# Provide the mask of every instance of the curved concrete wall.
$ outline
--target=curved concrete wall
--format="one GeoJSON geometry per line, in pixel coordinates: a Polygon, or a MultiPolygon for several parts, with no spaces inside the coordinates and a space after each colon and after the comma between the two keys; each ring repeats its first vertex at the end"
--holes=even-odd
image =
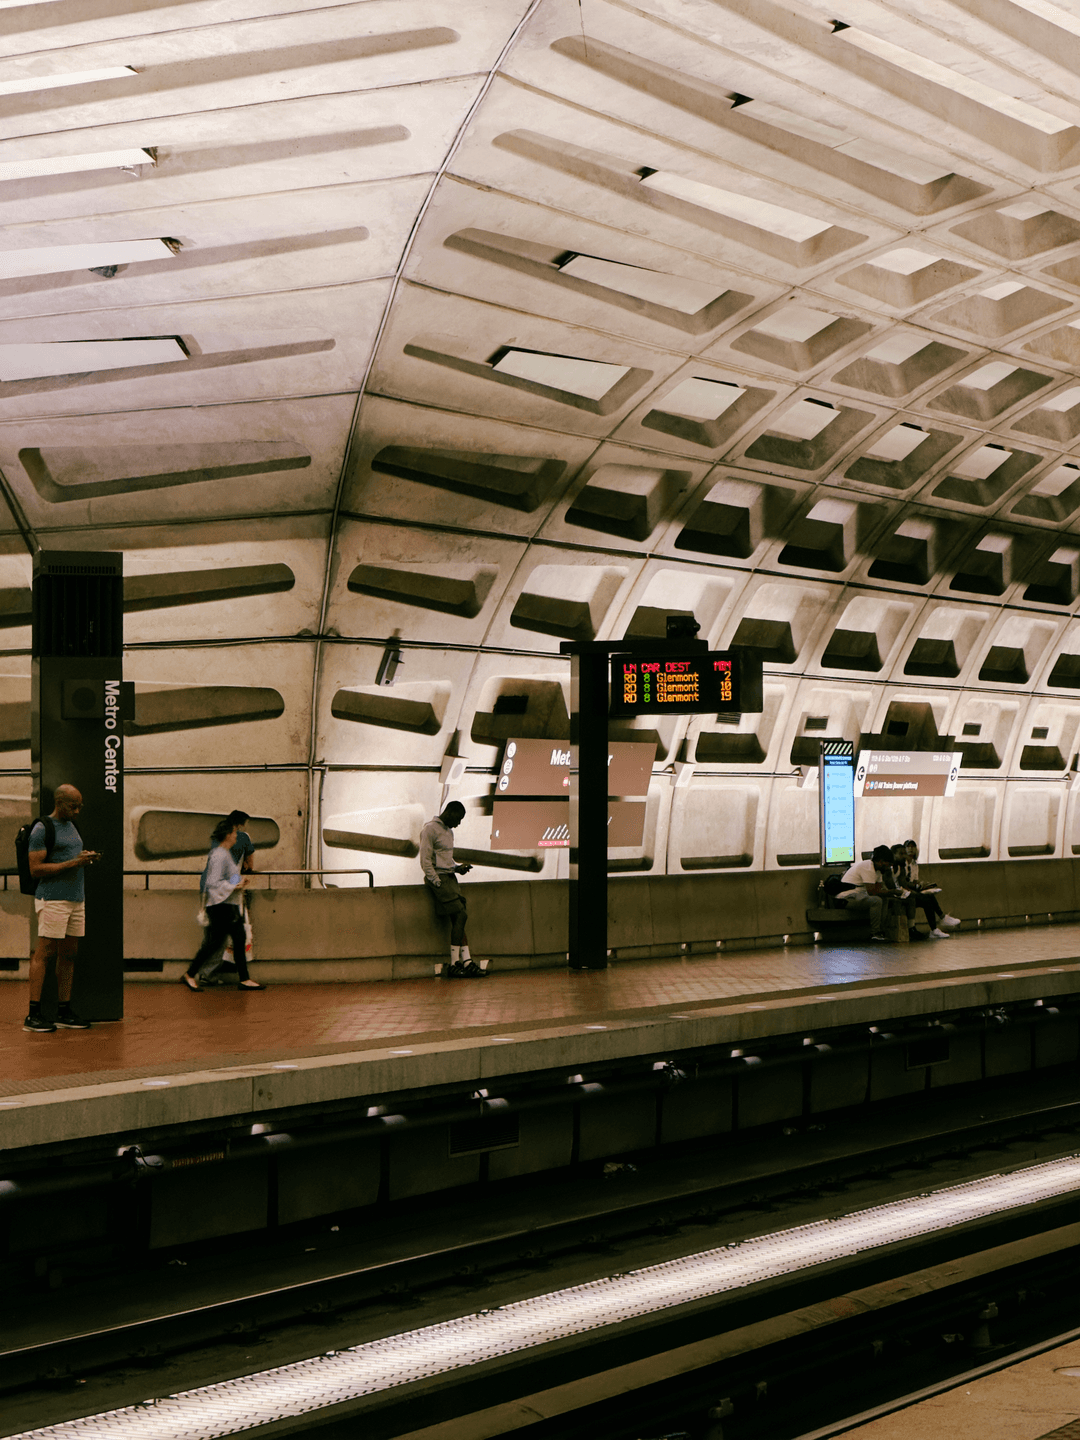
{"type": "MultiPolygon", "coordinates": [[[[294,890],[255,892],[252,905],[255,956],[264,979],[322,981],[428,977],[447,956],[447,932],[420,886],[326,892],[294,890]]],[[[622,877],[612,888],[609,903],[609,941],[615,961],[701,955],[814,943],[815,925],[806,912],[817,904],[818,872],[800,869],[736,875],[622,877]]],[[[962,862],[934,867],[949,910],[987,928],[1080,920],[1080,860],[1035,860],[1009,863],[962,862]]],[[[566,959],[567,883],[539,885],[524,881],[498,883],[469,882],[470,938],[475,955],[490,958],[497,969],[563,966],[566,959]]],[[[130,980],[174,979],[201,942],[193,891],[129,891],[125,898],[125,950],[130,980]]],[[[8,957],[5,979],[25,975],[33,903],[28,897],[0,892],[0,953],[8,957]]],[[[844,931],[819,924],[825,944],[844,939],[844,931]]]]}

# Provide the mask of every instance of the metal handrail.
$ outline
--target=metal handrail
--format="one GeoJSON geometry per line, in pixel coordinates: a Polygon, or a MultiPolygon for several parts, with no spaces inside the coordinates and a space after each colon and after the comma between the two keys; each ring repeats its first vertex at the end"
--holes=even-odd
{"type": "MultiPolygon", "coordinates": [[[[261,869],[247,872],[246,879],[275,876],[367,875],[370,888],[374,888],[374,877],[371,869],[316,869],[261,869]]],[[[123,876],[143,876],[145,881],[144,890],[149,891],[149,881],[152,876],[189,876],[198,879],[203,871],[163,869],[124,869],[123,876]]]]}
{"type": "MultiPolygon", "coordinates": [[[[271,870],[262,869],[247,873],[254,876],[272,876],[353,875],[358,874],[368,876],[369,888],[374,888],[374,877],[371,869],[294,869],[271,870]]],[[[203,872],[183,870],[125,870],[123,876],[143,876],[145,880],[144,890],[150,890],[149,881],[151,876],[190,876],[197,879],[203,872]]],[[[3,890],[8,891],[8,878],[18,878],[18,869],[0,870],[3,877],[3,890]]]]}

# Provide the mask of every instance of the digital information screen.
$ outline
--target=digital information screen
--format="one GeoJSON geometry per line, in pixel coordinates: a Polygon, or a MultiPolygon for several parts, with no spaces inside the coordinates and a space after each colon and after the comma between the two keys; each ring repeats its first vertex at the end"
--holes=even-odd
{"type": "Polygon", "coordinates": [[[672,657],[659,651],[654,655],[613,656],[611,663],[611,688],[610,715],[614,717],[659,714],[740,712],[744,709],[761,709],[760,704],[745,704],[740,681],[741,669],[738,655],[725,652],[707,652],[685,657],[672,657]]]}
{"type": "Polygon", "coordinates": [[[865,798],[901,796],[954,796],[963,752],[915,752],[861,751],[858,757],[855,773],[854,795],[865,798]]]}
{"type": "Polygon", "coordinates": [[[855,849],[854,788],[854,755],[851,741],[820,741],[819,800],[820,838],[820,856],[822,865],[852,865],[857,858],[855,849]]]}

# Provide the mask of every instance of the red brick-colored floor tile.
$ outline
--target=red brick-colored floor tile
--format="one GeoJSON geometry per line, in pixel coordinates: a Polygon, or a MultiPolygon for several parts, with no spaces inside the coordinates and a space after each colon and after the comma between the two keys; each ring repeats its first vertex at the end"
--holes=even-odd
{"type": "Polygon", "coordinates": [[[176,983],[129,982],[123,1021],[42,1036],[22,1032],[27,987],[16,981],[0,983],[0,1095],[94,1083],[121,1076],[162,1074],[341,1051],[387,1040],[429,1041],[454,1036],[507,1033],[549,1025],[572,1026],[725,1002],[757,1003],[772,996],[869,984],[887,988],[890,981],[977,970],[1007,971],[1010,966],[1080,962],[1080,925],[964,933],[944,942],[903,945],[806,947],[625,963],[601,972],[572,973],[564,970],[512,971],[473,981],[424,980],[345,984],[281,984],[253,994],[214,988],[195,995],[176,983]]]}

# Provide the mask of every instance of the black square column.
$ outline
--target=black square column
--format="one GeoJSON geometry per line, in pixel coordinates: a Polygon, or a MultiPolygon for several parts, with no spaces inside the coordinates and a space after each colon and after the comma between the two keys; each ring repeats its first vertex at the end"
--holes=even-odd
{"type": "Polygon", "coordinates": [[[102,858],[84,870],[87,908],[86,936],[80,941],[73,993],[74,1007],[89,1020],[111,1020],[123,1017],[124,941],[123,929],[124,797],[122,669],[123,659],[123,556],[119,553],[41,551],[34,559],[31,748],[34,814],[49,814],[58,785],[72,783],[83,795],[83,810],[76,823],[86,848],[101,851],[102,858]]]}
{"type": "Polygon", "coordinates": [[[607,968],[608,894],[608,767],[609,645],[563,644],[571,659],[571,742],[577,746],[577,767],[571,770],[570,813],[570,864],[568,964],[575,971],[607,968]]]}

